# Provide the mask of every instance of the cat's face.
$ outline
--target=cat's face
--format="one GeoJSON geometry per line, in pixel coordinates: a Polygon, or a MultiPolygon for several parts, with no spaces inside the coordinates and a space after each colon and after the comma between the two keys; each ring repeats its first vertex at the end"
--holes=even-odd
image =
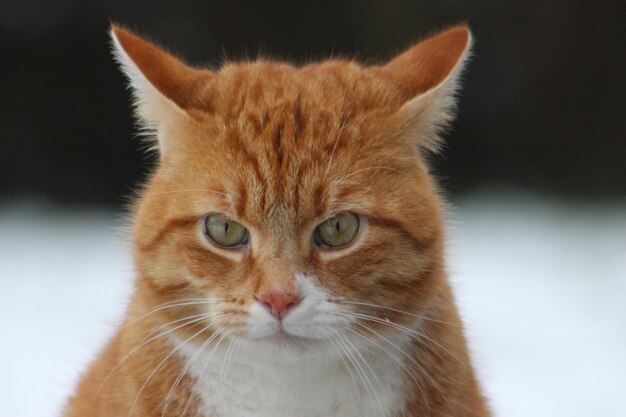
{"type": "Polygon", "coordinates": [[[161,156],[159,167],[141,197],[136,214],[134,230],[136,260],[140,275],[138,286],[148,307],[158,308],[163,322],[191,323],[180,332],[207,329],[207,335],[216,333],[255,343],[302,349],[335,341],[340,336],[355,339],[397,331],[384,320],[403,325],[428,315],[428,308],[442,279],[442,231],[438,199],[416,145],[432,141],[436,127],[447,120],[454,77],[468,46],[468,31],[462,27],[422,43],[384,67],[365,68],[351,62],[335,61],[300,68],[268,62],[228,65],[218,72],[193,70],[118,28],[113,31],[126,70],[137,88],[140,114],[156,126],[161,156]],[[426,76],[407,74],[413,61],[426,76]],[[428,72],[422,68],[430,58],[433,63],[428,72]],[[421,47],[420,60],[410,56],[421,47]]]}

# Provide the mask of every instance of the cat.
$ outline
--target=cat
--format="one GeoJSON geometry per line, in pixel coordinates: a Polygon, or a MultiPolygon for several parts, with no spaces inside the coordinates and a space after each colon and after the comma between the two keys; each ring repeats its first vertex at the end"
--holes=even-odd
{"type": "Polygon", "coordinates": [[[137,280],[124,322],[81,380],[64,411],[64,417],[153,417],[157,416],[248,417],[349,417],[486,416],[490,415],[468,356],[463,330],[445,272],[442,202],[424,156],[438,150],[440,133],[451,122],[459,77],[470,50],[472,36],[466,26],[454,27],[418,43],[381,66],[364,66],[354,61],[337,59],[299,66],[264,59],[225,64],[218,70],[192,68],[162,49],[115,24],[110,30],[115,54],[133,89],[135,110],[145,130],[154,134],[151,144],[158,153],[159,163],[133,208],[132,234],[137,280]]]}

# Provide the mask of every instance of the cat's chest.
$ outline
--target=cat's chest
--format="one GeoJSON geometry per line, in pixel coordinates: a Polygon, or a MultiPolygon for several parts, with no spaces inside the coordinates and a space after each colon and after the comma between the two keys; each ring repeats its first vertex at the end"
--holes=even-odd
{"type": "MultiPolygon", "coordinates": [[[[404,383],[400,365],[383,357],[363,357],[359,364],[349,368],[339,357],[337,361],[303,362],[294,361],[287,364],[249,355],[227,358],[221,354],[207,355],[199,354],[189,367],[189,372],[196,381],[195,391],[201,400],[201,408],[196,415],[208,417],[393,417],[404,404],[404,383]]],[[[195,352],[190,349],[182,354],[188,361],[195,352]]]]}

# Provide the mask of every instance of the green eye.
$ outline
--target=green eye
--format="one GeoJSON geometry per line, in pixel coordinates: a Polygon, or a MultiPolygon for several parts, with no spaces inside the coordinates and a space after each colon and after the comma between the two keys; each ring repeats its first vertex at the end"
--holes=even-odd
{"type": "Polygon", "coordinates": [[[243,225],[218,214],[216,215],[210,215],[205,217],[204,224],[205,233],[217,244],[224,247],[233,247],[246,244],[248,241],[248,231],[243,225]]]}
{"type": "Polygon", "coordinates": [[[359,217],[350,213],[342,213],[323,221],[315,230],[314,240],[319,246],[338,247],[344,246],[351,242],[355,237],[359,228],[359,217]]]}

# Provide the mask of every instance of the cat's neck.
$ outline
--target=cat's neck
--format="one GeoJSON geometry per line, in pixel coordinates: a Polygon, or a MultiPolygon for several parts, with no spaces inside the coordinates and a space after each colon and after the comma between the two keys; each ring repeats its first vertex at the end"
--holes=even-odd
{"type": "Polygon", "coordinates": [[[199,351],[201,346],[184,345],[180,350],[182,363],[189,364],[187,371],[196,382],[195,391],[201,403],[198,415],[226,417],[326,417],[340,415],[344,417],[391,417],[401,410],[405,402],[406,385],[403,361],[396,356],[382,354],[373,350],[352,351],[349,355],[339,356],[338,350],[344,351],[352,348],[346,340],[336,340],[327,347],[320,347],[299,353],[300,359],[292,352],[274,347],[224,343],[218,347],[211,346],[199,351]]]}

